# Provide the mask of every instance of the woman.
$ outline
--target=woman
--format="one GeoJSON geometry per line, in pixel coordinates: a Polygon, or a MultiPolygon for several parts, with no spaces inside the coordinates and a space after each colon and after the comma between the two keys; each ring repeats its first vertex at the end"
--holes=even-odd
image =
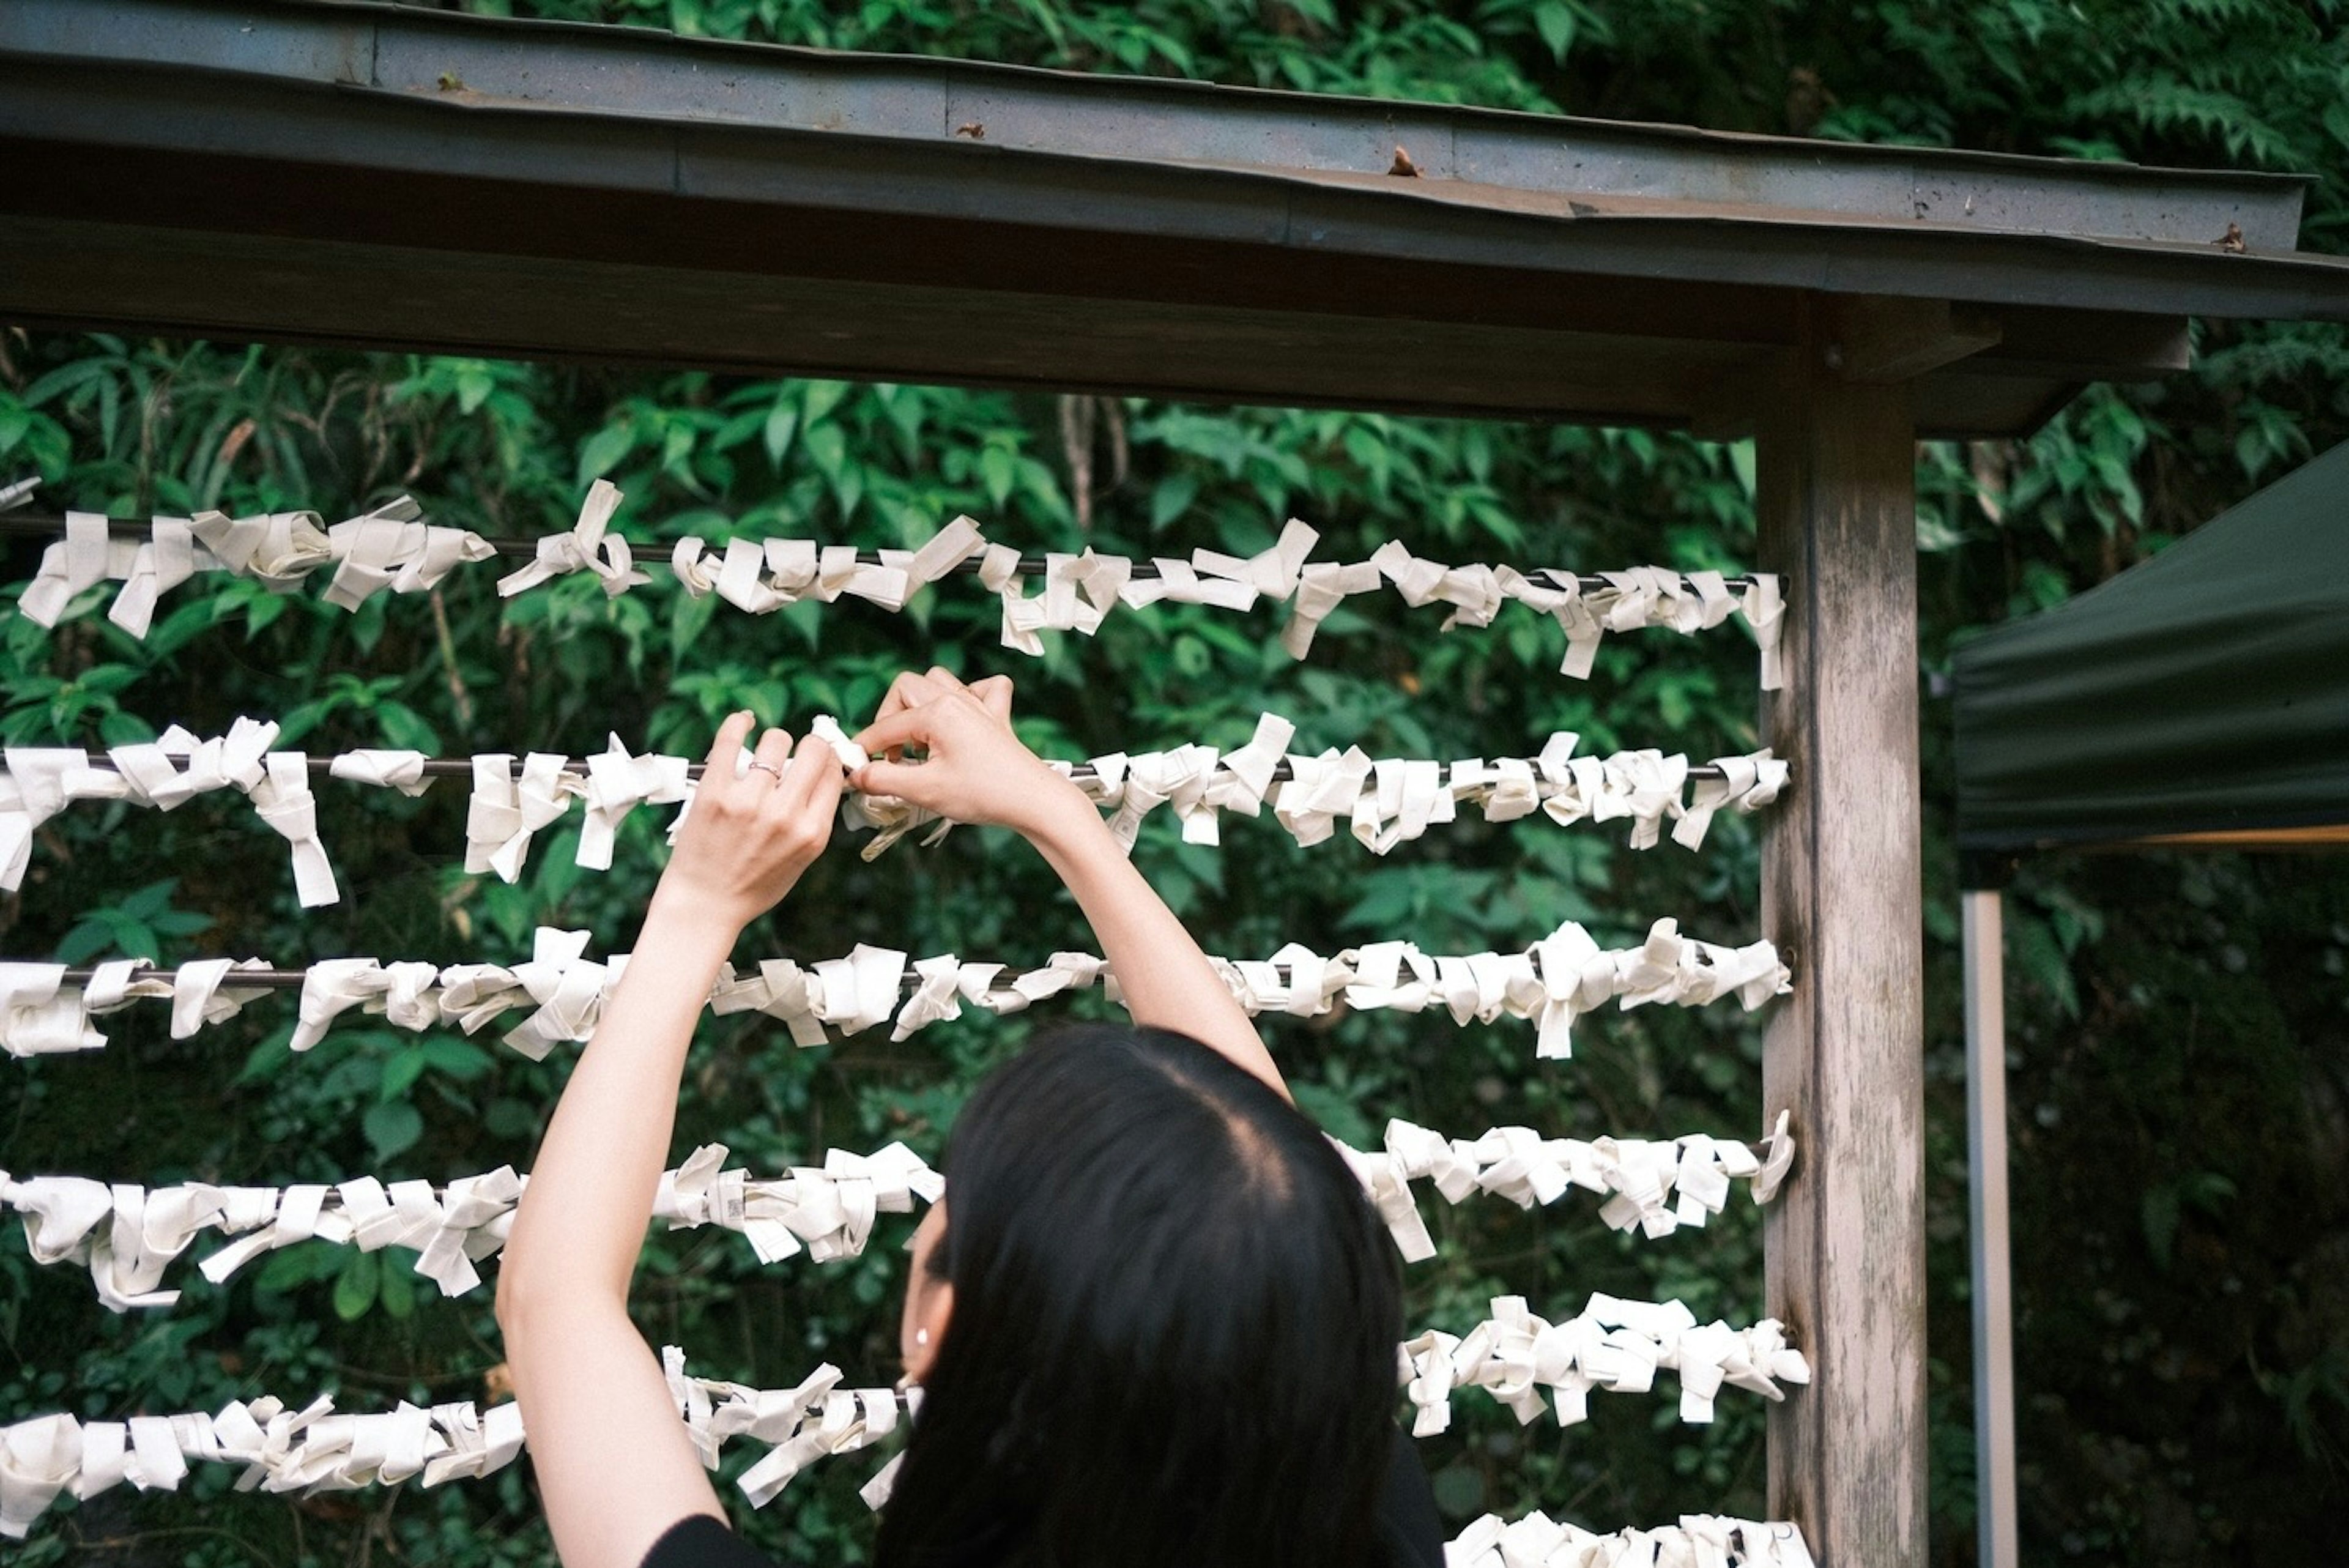
{"type": "MultiPolygon", "coordinates": [[[[1134,870],[1090,803],[1011,735],[1009,680],[960,681],[938,670],[900,677],[859,742],[875,759],[851,782],[961,821],[1010,826],[1040,851],[1079,903],[1112,965],[1137,1027],[1061,1031],[990,1075],[958,1116],[947,1167],[953,1185],[916,1231],[899,1342],[905,1373],[926,1391],[875,1546],[880,1568],[1003,1564],[1352,1568],[1437,1563],[1442,1546],[1424,1477],[1392,1422],[1400,1306],[1384,1235],[1344,1164],[1295,1107],[1256,1029],[1185,929],[1134,870]]],[[[843,776],[823,742],[767,731],[738,774],[751,720],[741,712],[723,725],[624,977],[562,1096],[503,1255],[496,1306],[554,1541],[566,1568],[669,1568],[763,1561],[732,1537],[649,1348],[626,1317],[626,1294],[667,1148],[684,1054],[713,979],[744,926],[785,895],[826,844],[843,776]]]]}

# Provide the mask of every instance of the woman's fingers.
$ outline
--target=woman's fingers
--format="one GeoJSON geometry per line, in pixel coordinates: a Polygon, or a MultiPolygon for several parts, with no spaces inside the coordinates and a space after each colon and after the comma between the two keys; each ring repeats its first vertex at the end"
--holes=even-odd
{"type": "Polygon", "coordinates": [[[854,742],[870,755],[878,757],[910,743],[927,743],[932,734],[936,716],[926,706],[909,708],[880,717],[854,737],[854,742]]]}
{"type": "Polygon", "coordinates": [[[740,752],[755,722],[750,710],[740,710],[728,715],[719,726],[705,762],[706,774],[731,779],[733,771],[733,760],[740,752]]]}
{"type": "Polygon", "coordinates": [[[979,700],[989,713],[1009,727],[1013,693],[1013,683],[1009,676],[998,674],[984,678],[970,684],[968,689],[972,695],[979,700]]]}
{"type": "Polygon", "coordinates": [[[931,677],[907,670],[895,677],[879,709],[877,716],[886,716],[918,705],[937,696],[940,689],[931,677]]]}
{"type": "Polygon", "coordinates": [[[759,782],[771,787],[779,784],[792,754],[792,740],[789,733],[779,728],[770,728],[761,736],[752,755],[753,766],[768,770],[768,776],[759,782]]]}
{"type": "Polygon", "coordinates": [[[827,834],[831,816],[843,787],[844,778],[839,761],[827,743],[814,734],[804,737],[792,755],[776,794],[786,802],[786,809],[794,815],[821,811],[827,834]]]}

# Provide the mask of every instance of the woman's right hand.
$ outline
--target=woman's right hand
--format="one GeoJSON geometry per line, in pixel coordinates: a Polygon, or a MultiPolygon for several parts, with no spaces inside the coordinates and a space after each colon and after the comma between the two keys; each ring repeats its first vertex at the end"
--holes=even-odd
{"type": "Polygon", "coordinates": [[[1097,814],[1075,784],[1046,765],[1013,734],[1009,720],[1012,687],[1008,676],[990,676],[968,685],[942,667],[922,674],[906,671],[895,680],[874,722],[853,739],[875,759],[852,775],[853,787],[870,794],[896,796],[958,823],[1005,826],[1034,839],[1080,811],[1097,819],[1097,814]],[[926,754],[920,763],[901,760],[907,747],[920,747],[926,754]]]}

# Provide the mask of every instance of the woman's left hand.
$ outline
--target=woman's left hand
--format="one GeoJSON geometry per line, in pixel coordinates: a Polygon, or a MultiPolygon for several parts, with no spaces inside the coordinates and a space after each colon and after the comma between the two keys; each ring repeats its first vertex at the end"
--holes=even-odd
{"type": "Polygon", "coordinates": [[[728,717],[718,732],[654,902],[696,919],[722,919],[738,930],[781,899],[827,845],[843,784],[843,773],[833,751],[813,734],[802,739],[795,751],[786,732],[771,728],[759,738],[750,768],[737,775],[737,761],[754,724],[751,713],[741,711],[728,717]]]}

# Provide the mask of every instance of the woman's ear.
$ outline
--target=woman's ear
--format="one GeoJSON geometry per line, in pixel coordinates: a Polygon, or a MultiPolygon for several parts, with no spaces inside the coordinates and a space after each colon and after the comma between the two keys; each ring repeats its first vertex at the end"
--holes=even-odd
{"type": "Polygon", "coordinates": [[[951,1282],[941,1280],[930,1284],[912,1311],[913,1332],[904,1364],[908,1380],[917,1384],[925,1381],[941,1346],[950,1321],[953,1306],[954,1290],[951,1282]]]}

